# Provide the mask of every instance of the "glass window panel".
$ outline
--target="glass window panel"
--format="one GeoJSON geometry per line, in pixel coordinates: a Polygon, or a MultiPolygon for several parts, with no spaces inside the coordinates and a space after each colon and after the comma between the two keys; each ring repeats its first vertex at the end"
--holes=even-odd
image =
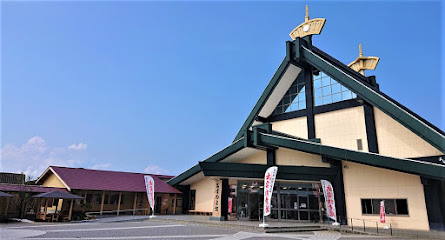
{"type": "Polygon", "coordinates": [[[305,94],[304,93],[300,93],[298,96],[298,101],[304,101],[305,99],[305,94]]]}
{"type": "Polygon", "coordinates": [[[379,214],[380,210],[380,201],[382,200],[376,199],[372,199],[372,214],[379,214]]]}
{"type": "Polygon", "coordinates": [[[341,85],[339,84],[333,84],[332,87],[332,93],[340,93],[341,91],[341,85]]]}
{"type": "Polygon", "coordinates": [[[408,211],[407,200],[405,199],[396,199],[397,210],[397,214],[400,215],[408,215],[408,211]]]}
{"type": "Polygon", "coordinates": [[[300,214],[300,220],[303,220],[301,221],[305,220],[309,220],[309,212],[305,211],[301,211],[299,212],[300,214]]]}
{"type": "Polygon", "coordinates": [[[289,106],[290,106],[288,103],[287,105],[283,105],[283,108],[285,112],[289,112],[290,111],[289,106]]]}
{"type": "Polygon", "coordinates": [[[333,97],[333,102],[337,102],[342,101],[342,94],[340,93],[336,93],[338,94],[334,94],[333,97]]]}
{"type": "Polygon", "coordinates": [[[342,92],[342,100],[352,99],[351,98],[351,92],[349,91],[345,91],[347,92],[342,92]]]}
{"type": "Polygon", "coordinates": [[[306,107],[306,102],[304,101],[300,102],[299,103],[299,109],[305,109],[306,107]]]}
{"type": "Polygon", "coordinates": [[[321,86],[321,81],[319,78],[318,80],[314,80],[314,89],[320,88],[321,86]]]}
{"type": "Polygon", "coordinates": [[[322,78],[322,86],[324,87],[325,86],[329,86],[330,84],[330,80],[332,79],[328,78],[322,78]]]}
{"type": "Polygon", "coordinates": [[[298,96],[296,95],[291,95],[290,97],[291,103],[298,102],[298,96]]]}
{"type": "Polygon", "coordinates": [[[323,96],[322,95],[322,93],[321,88],[317,88],[319,89],[315,89],[314,94],[314,96],[315,98],[323,96]]]}
{"type": "Polygon", "coordinates": [[[323,99],[323,104],[327,104],[332,103],[332,95],[327,95],[329,96],[324,96],[323,99]]]}
{"type": "Polygon", "coordinates": [[[310,220],[313,221],[317,222],[321,219],[320,218],[319,212],[315,211],[311,211],[310,214],[310,220]]]}
{"type": "Polygon", "coordinates": [[[290,98],[287,94],[283,99],[283,105],[289,104],[290,102],[290,98]]]}
{"type": "Polygon", "coordinates": [[[295,81],[294,81],[293,85],[289,88],[274,111],[273,114],[280,114],[284,112],[296,111],[297,110],[303,109],[305,108],[305,104],[300,105],[299,102],[304,101],[305,101],[305,91],[304,82],[300,83],[302,84],[296,84],[300,82],[297,81],[304,81],[300,78],[295,81]]]}
{"type": "Polygon", "coordinates": [[[362,209],[362,213],[365,214],[372,214],[372,208],[371,199],[362,199],[361,201],[362,209]]]}
{"type": "Polygon", "coordinates": [[[385,202],[385,210],[386,214],[392,215],[396,215],[395,202],[395,200],[393,199],[386,199],[385,202]]]}
{"type": "Polygon", "coordinates": [[[320,73],[317,75],[314,74],[313,77],[315,79],[320,79],[321,78],[321,74],[320,73]]]}
{"type": "Polygon", "coordinates": [[[326,96],[331,94],[331,87],[329,86],[324,87],[322,88],[322,92],[323,96],[326,96]]]}
{"type": "Polygon", "coordinates": [[[315,106],[319,106],[325,104],[333,103],[357,97],[357,95],[352,92],[337,81],[328,76],[322,72],[320,72],[320,76],[313,75],[314,81],[314,96],[315,106]],[[322,99],[316,99],[320,97],[322,99]]]}

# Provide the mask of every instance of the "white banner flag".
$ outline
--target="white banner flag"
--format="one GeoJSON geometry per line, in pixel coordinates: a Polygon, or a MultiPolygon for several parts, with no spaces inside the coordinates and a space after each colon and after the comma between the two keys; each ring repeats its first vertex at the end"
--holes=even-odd
{"type": "Polygon", "coordinates": [[[271,211],[271,201],[273,190],[274,185],[277,173],[278,167],[274,166],[269,168],[268,168],[265,174],[264,185],[264,202],[263,207],[264,205],[263,211],[263,215],[264,217],[270,215],[271,211]]]}
{"type": "Polygon", "coordinates": [[[144,176],[144,177],[147,194],[148,199],[150,206],[152,210],[153,213],[154,211],[154,181],[152,177],[147,175],[144,176]]]}
{"type": "Polygon", "coordinates": [[[335,204],[334,193],[332,185],[329,181],[325,180],[321,180],[321,182],[325,199],[326,205],[326,211],[327,217],[328,217],[332,219],[336,222],[337,222],[336,215],[336,209],[335,204]]]}
{"type": "Polygon", "coordinates": [[[386,219],[385,206],[384,201],[383,199],[380,203],[380,222],[382,223],[386,223],[386,219]]]}

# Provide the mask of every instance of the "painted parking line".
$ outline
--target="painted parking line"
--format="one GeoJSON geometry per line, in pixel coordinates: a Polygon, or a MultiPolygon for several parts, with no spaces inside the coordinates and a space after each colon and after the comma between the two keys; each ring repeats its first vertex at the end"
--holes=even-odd
{"type": "Polygon", "coordinates": [[[219,234],[221,235],[185,235],[177,236],[179,235],[165,236],[133,236],[113,237],[83,237],[59,238],[61,237],[53,238],[31,238],[34,240],[43,240],[54,239],[71,240],[88,239],[92,240],[113,239],[185,239],[190,238],[188,239],[207,238],[217,238],[225,236],[229,236],[227,235],[219,234]]]}
{"type": "Polygon", "coordinates": [[[105,231],[122,230],[137,229],[156,228],[161,228],[178,227],[187,226],[185,225],[160,225],[158,226],[146,226],[128,227],[124,227],[104,228],[97,228],[77,229],[62,229],[50,230],[46,230],[46,232],[75,232],[94,231],[105,231]]]}

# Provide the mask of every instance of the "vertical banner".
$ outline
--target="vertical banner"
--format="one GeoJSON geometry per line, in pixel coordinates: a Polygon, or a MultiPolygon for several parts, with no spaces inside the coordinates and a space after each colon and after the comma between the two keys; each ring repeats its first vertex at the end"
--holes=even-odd
{"type": "Polygon", "coordinates": [[[152,210],[152,215],[154,215],[154,202],[155,204],[154,197],[154,181],[152,177],[147,175],[144,176],[144,177],[146,189],[147,193],[148,201],[152,210]]]}
{"type": "Polygon", "coordinates": [[[228,213],[232,213],[232,209],[233,199],[232,197],[228,197],[228,213]]]}
{"type": "Polygon", "coordinates": [[[386,223],[386,216],[385,209],[384,200],[380,201],[380,222],[382,223],[386,223]]]}
{"type": "Polygon", "coordinates": [[[325,180],[321,180],[321,182],[325,199],[326,203],[326,213],[328,218],[330,218],[336,222],[337,222],[336,214],[336,210],[335,203],[334,194],[332,185],[329,181],[325,180]]]}
{"type": "Polygon", "coordinates": [[[274,185],[277,173],[278,167],[274,166],[269,168],[268,168],[265,174],[264,185],[264,195],[263,214],[263,218],[266,216],[270,215],[271,211],[271,201],[273,190],[274,185]]]}

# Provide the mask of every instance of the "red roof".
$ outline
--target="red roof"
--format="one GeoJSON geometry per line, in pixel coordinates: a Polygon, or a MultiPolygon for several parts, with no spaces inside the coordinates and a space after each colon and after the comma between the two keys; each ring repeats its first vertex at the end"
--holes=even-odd
{"type": "Polygon", "coordinates": [[[29,185],[9,184],[0,184],[0,191],[9,192],[19,192],[23,191],[30,192],[42,193],[51,192],[57,190],[64,192],[68,192],[67,190],[62,188],[46,187],[41,186],[37,185],[29,185]]]}
{"type": "Polygon", "coordinates": [[[122,172],[112,171],[94,170],[79,168],[70,168],[66,167],[50,166],[59,177],[67,184],[70,189],[87,190],[119,191],[132,192],[146,192],[144,177],[146,175],[150,175],[154,179],[155,185],[155,193],[182,193],[157,177],[159,175],[154,175],[138,173],[122,172]]]}

